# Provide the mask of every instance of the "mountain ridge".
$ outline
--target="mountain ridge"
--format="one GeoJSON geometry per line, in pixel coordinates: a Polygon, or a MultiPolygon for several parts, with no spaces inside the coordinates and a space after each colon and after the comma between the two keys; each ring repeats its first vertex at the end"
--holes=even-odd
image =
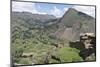
{"type": "Polygon", "coordinates": [[[92,17],[82,12],[75,10],[77,9],[69,8],[68,12],[67,10],[66,12],[63,16],[62,18],[56,18],[56,17],[52,15],[48,15],[34,14],[26,12],[17,12],[17,13],[15,12],[12,13],[12,18],[13,16],[15,20],[15,17],[17,17],[16,20],[19,19],[23,20],[25,22],[24,24],[28,25],[30,22],[31,29],[32,28],[36,27],[40,28],[43,28],[50,33],[51,36],[51,33],[53,34],[52,35],[58,37],[56,38],[60,38],[64,39],[62,38],[69,40],[73,40],[71,41],[79,39],[79,34],[81,33],[85,33],[89,32],[94,33],[95,31],[95,19],[92,17]],[[69,36],[66,35],[70,35],[70,39],[69,36]],[[15,13],[15,15],[13,14],[15,13]],[[27,23],[28,21],[29,23],[27,23]],[[54,31],[52,32],[50,31],[54,31]]]}

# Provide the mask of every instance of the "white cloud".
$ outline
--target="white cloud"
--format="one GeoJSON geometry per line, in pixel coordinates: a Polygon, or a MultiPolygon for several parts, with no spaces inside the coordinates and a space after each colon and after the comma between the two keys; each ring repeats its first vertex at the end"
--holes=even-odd
{"type": "Polygon", "coordinates": [[[59,9],[58,9],[55,5],[51,11],[50,11],[52,15],[53,15],[57,17],[61,17],[62,15],[62,13],[63,11],[59,9]]]}
{"type": "Polygon", "coordinates": [[[64,8],[64,11],[66,11],[70,8],[64,8]]]}
{"type": "Polygon", "coordinates": [[[44,8],[39,5],[36,5],[36,3],[31,3],[31,2],[12,2],[12,11],[17,11],[17,12],[30,12],[35,14],[50,14],[50,15],[54,15],[55,17],[62,17],[65,12],[66,11],[69,9],[67,7],[63,8],[62,10],[58,8],[56,6],[53,7],[53,9],[50,10],[48,10],[48,12],[40,12],[38,9],[44,8]],[[49,12],[49,13],[48,13],[49,12]]]}
{"type": "Polygon", "coordinates": [[[50,11],[52,15],[53,15],[59,18],[60,17],[61,17],[65,14],[66,10],[67,12],[69,8],[68,7],[64,7],[62,10],[58,8],[57,8],[55,5],[51,11],[50,11]]]}
{"type": "Polygon", "coordinates": [[[36,12],[38,11],[35,9],[35,3],[31,3],[21,2],[12,2],[12,11],[17,11],[22,12],[24,11],[33,12],[31,13],[36,12]],[[34,10],[33,11],[33,9],[34,9],[34,10]]]}
{"type": "MultiPolygon", "coordinates": [[[[67,7],[63,8],[63,10],[60,9],[55,6],[54,6],[52,10],[49,10],[50,12],[51,13],[41,12],[36,9],[36,4],[34,3],[30,3],[32,2],[28,3],[30,2],[12,2],[12,11],[17,11],[21,12],[25,11],[33,13],[34,13],[38,14],[36,13],[41,14],[51,14],[57,17],[62,17],[62,16],[65,12],[66,11],[69,9],[67,7]]],[[[83,12],[93,17],[95,17],[95,7],[89,6],[75,6],[71,8],[74,8],[79,11],[83,12]]],[[[38,5],[38,8],[40,8],[42,7],[38,5]]]]}
{"type": "Polygon", "coordinates": [[[75,8],[77,10],[87,14],[93,17],[95,17],[95,7],[91,6],[76,6],[72,7],[75,8]]]}
{"type": "Polygon", "coordinates": [[[44,12],[39,12],[36,8],[36,7],[35,3],[22,2],[12,2],[12,11],[16,11],[21,12],[25,11],[28,12],[35,13],[38,14],[36,13],[41,14],[47,14],[44,12]]]}
{"type": "MultiPolygon", "coordinates": [[[[75,6],[71,7],[79,11],[87,14],[95,18],[95,7],[93,6],[81,6],[77,5],[79,6],[75,6]]],[[[68,9],[70,8],[66,7],[62,9],[64,10],[58,9],[55,5],[52,11],[51,9],[51,14],[57,17],[62,17],[65,12],[69,10],[68,9]]]]}

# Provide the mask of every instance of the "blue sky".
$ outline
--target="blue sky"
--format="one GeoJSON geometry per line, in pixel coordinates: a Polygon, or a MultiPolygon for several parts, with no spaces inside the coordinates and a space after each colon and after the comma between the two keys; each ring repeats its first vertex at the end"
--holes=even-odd
{"type": "Polygon", "coordinates": [[[55,8],[53,7],[55,7],[60,10],[64,10],[64,8],[67,8],[65,9],[70,8],[74,5],[69,5],[57,4],[52,4],[40,3],[36,3],[37,9],[42,12],[46,12],[49,13],[50,11],[51,10],[55,8]]]}
{"type": "Polygon", "coordinates": [[[46,3],[48,4],[44,3],[36,3],[36,7],[38,11],[48,13],[46,14],[51,14],[57,17],[62,17],[63,15],[68,9],[69,8],[73,7],[73,5],[69,5],[57,4],[50,4],[46,3]]]}
{"type": "Polygon", "coordinates": [[[74,8],[79,11],[83,12],[89,15],[94,17],[95,13],[95,7],[86,6],[82,6],[70,5],[59,4],[55,4],[49,3],[50,4],[46,3],[39,3],[25,2],[17,2],[13,1],[12,4],[12,11],[25,12],[23,11],[30,12],[36,14],[46,14],[53,15],[57,17],[62,17],[66,11],[70,8],[74,8]]]}

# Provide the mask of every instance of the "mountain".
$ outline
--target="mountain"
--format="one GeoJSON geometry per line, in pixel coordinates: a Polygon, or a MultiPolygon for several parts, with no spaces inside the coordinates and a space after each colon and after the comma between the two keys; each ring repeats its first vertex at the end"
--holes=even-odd
{"type": "Polygon", "coordinates": [[[52,15],[42,14],[34,14],[27,12],[12,12],[11,16],[12,15],[11,19],[12,17],[11,22],[12,39],[15,40],[17,37],[18,39],[21,35],[23,38],[25,34],[25,37],[29,37],[30,36],[31,38],[30,34],[31,36],[30,32],[31,34],[33,30],[34,33],[34,29],[38,30],[45,29],[45,28],[55,24],[58,19],[57,17],[56,19],[56,17],[52,15]],[[28,35],[26,35],[27,32],[28,35]]]}
{"type": "Polygon", "coordinates": [[[18,17],[24,19],[28,19],[37,20],[41,20],[41,22],[44,22],[50,19],[52,19],[56,18],[56,17],[52,15],[42,14],[34,14],[27,12],[12,12],[12,16],[18,17]]]}
{"type": "Polygon", "coordinates": [[[58,38],[65,39],[72,41],[79,40],[79,37],[80,33],[95,33],[95,18],[92,17],[84,13],[78,11],[72,8],[69,8],[69,9],[59,21],[59,23],[57,24],[59,28],[58,29],[55,33],[55,34],[58,38]]]}
{"type": "MultiPolygon", "coordinates": [[[[56,16],[45,14],[46,15],[40,14],[34,14],[27,12],[12,12],[11,15],[11,40],[12,58],[13,56],[12,60],[14,63],[21,64],[44,64],[55,63],[72,62],[87,61],[83,59],[81,57],[83,56],[84,59],[85,54],[87,54],[92,51],[93,52],[92,50],[88,50],[88,52],[86,48],[86,50],[82,51],[76,48],[77,47],[81,49],[81,47],[84,48],[84,44],[76,41],[80,39],[80,34],[83,33],[95,33],[95,18],[92,17],[84,13],[83,13],[71,8],[69,8],[69,10],[65,13],[63,17],[59,18],[54,17],[56,16]],[[75,47],[71,47],[74,46],[76,46],[75,47]],[[83,52],[85,51],[85,53],[83,52]],[[82,53],[79,53],[80,52],[82,53]]],[[[95,57],[95,56],[96,55],[90,56],[94,61],[95,57]]],[[[95,43],[94,41],[91,43],[95,43]]],[[[89,40],[90,42],[90,39],[89,40]]]]}
{"type": "Polygon", "coordinates": [[[95,18],[92,17],[84,13],[80,12],[75,9],[71,8],[69,8],[69,9],[64,15],[62,18],[56,18],[55,16],[51,15],[44,14],[46,15],[40,14],[34,14],[27,12],[12,12],[12,29],[14,32],[15,28],[13,27],[17,27],[20,28],[24,30],[32,29],[36,28],[37,29],[44,29],[46,34],[47,32],[49,36],[50,35],[59,39],[64,39],[70,41],[80,40],[79,39],[80,33],[95,33],[95,18]]]}
{"type": "Polygon", "coordinates": [[[18,27],[22,27],[31,28],[36,27],[40,27],[40,28],[46,25],[48,25],[52,24],[52,22],[56,21],[58,19],[56,17],[52,15],[42,14],[34,14],[27,12],[12,12],[12,21],[11,26],[12,24],[12,29],[15,29],[13,27],[17,26],[18,27]],[[50,21],[51,23],[49,23],[50,21]]]}

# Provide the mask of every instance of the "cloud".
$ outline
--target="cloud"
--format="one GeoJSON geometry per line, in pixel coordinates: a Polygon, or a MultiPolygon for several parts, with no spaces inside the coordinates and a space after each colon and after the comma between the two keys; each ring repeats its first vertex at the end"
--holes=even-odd
{"type": "Polygon", "coordinates": [[[60,10],[62,9],[58,9],[55,5],[53,8],[53,9],[48,10],[48,12],[42,12],[37,9],[39,9],[44,8],[39,5],[36,5],[36,3],[22,2],[12,2],[12,11],[23,12],[30,12],[36,14],[48,14],[53,15],[57,17],[63,17],[61,16],[65,13],[63,12],[67,9],[60,10]]]}
{"type": "MultiPolygon", "coordinates": [[[[12,11],[25,12],[23,11],[30,12],[36,14],[48,14],[53,15],[57,17],[62,17],[63,15],[70,7],[63,7],[61,10],[59,7],[55,6],[53,6],[53,9],[49,9],[48,12],[44,12],[46,11],[42,12],[39,10],[38,9],[44,8],[39,5],[36,5],[36,3],[26,2],[12,2],[12,11]]],[[[75,6],[71,7],[77,10],[87,14],[93,17],[95,17],[95,7],[91,6],[77,6],[73,5],[75,6]]]]}
{"type": "Polygon", "coordinates": [[[12,11],[17,11],[22,12],[24,11],[33,12],[31,13],[36,12],[38,11],[35,9],[35,3],[31,3],[21,2],[12,2],[12,11]],[[34,10],[33,11],[33,9],[34,9],[34,10]]]}
{"type": "Polygon", "coordinates": [[[50,11],[52,15],[57,16],[55,17],[60,17],[64,14],[62,14],[63,11],[59,9],[58,9],[55,5],[51,11],[50,11]]]}
{"type": "Polygon", "coordinates": [[[60,9],[55,6],[54,6],[52,10],[50,11],[52,15],[56,16],[57,17],[62,17],[64,14],[68,9],[69,8],[65,7],[62,9],[60,9]]]}
{"type": "Polygon", "coordinates": [[[91,6],[75,6],[71,8],[75,8],[77,10],[87,14],[93,17],[95,17],[95,7],[91,6]]]}
{"type": "MultiPolygon", "coordinates": [[[[87,14],[95,18],[95,7],[91,6],[74,6],[70,8],[73,8],[77,10],[87,14]]],[[[71,7],[64,7],[63,10],[59,9],[55,6],[54,6],[52,11],[51,9],[51,14],[57,17],[62,17],[66,11],[69,11],[67,10],[71,7]]]]}
{"type": "Polygon", "coordinates": [[[12,2],[12,11],[25,12],[23,11],[28,12],[34,13],[38,14],[36,13],[41,14],[47,14],[44,12],[39,12],[36,8],[36,4],[34,3],[22,2],[12,2]]]}
{"type": "Polygon", "coordinates": [[[68,11],[69,8],[66,8],[65,6],[64,11],[68,11]]]}
{"type": "Polygon", "coordinates": [[[44,12],[46,11],[42,12],[38,9],[44,8],[42,7],[41,6],[36,4],[37,3],[25,2],[12,2],[12,11],[23,12],[30,12],[36,14],[45,14],[54,15],[56,17],[62,17],[66,10],[67,12],[68,8],[66,7],[65,7],[62,9],[57,8],[59,7],[53,6],[53,9],[49,9],[48,12],[44,12]]]}

